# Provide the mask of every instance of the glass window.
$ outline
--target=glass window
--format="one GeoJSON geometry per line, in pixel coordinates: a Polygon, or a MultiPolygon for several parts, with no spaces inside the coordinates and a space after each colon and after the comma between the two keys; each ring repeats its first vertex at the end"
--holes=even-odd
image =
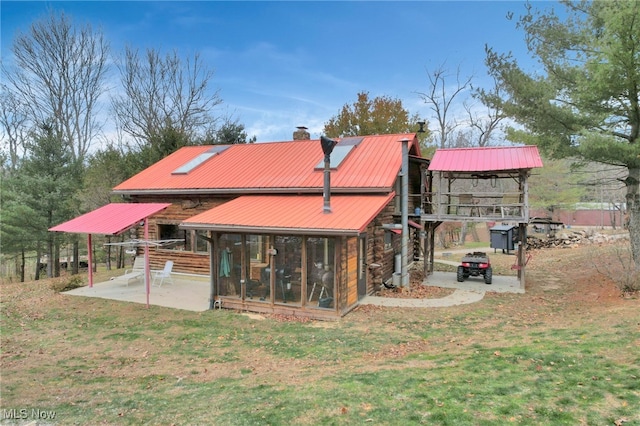
{"type": "Polygon", "coordinates": [[[194,252],[204,253],[208,252],[209,248],[208,241],[204,238],[208,238],[208,231],[198,230],[195,233],[194,252]]]}
{"type": "Polygon", "coordinates": [[[387,250],[391,250],[393,247],[393,233],[390,231],[386,230],[384,233],[384,249],[387,250]]]}
{"type": "Polygon", "coordinates": [[[302,237],[298,236],[275,236],[274,241],[274,247],[277,251],[275,262],[276,275],[274,301],[277,303],[286,303],[301,304],[301,291],[302,237]]]}
{"type": "Polygon", "coordinates": [[[198,155],[173,171],[172,174],[187,174],[208,160],[212,157],[222,152],[228,148],[228,146],[218,145],[209,149],[205,152],[198,155]]]}
{"type": "Polygon", "coordinates": [[[180,230],[177,224],[158,224],[158,235],[160,240],[182,240],[176,242],[168,243],[162,246],[163,249],[186,251],[191,251],[191,231],[180,230]]]}
{"type": "Polygon", "coordinates": [[[311,307],[334,309],[335,281],[334,277],[335,265],[335,242],[333,238],[310,237],[307,240],[307,305],[311,307]]]}
{"type": "Polygon", "coordinates": [[[249,257],[252,262],[263,262],[265,250],[264,240],[263,236],[259,235],[248,235],[246,240],[247,242],[249,253],[249,257]]]}
{"type": "Polygon", "coordinates": [[[246,239],[249,263],[248,270],[247,298],[272,303],[301,304],[301,291],[302,237],[292,236],[246,235],[246,239]],[[272,265],[274,266],[275,272],[272,277],[272,265]]]}
{"type": "Polygon", "coordinates": [[[246,235],[246,242],[249,262],[248,263],[248,276],[246,292],[246,298],[264,302],[270,302],[270,280],[269,259],[267,251],[271,244],[271,240],[269,236],[257,235],[246,235]]]}
{"type": "Polygon", "coordinates": [[[218,268],[218,284],[219,295],[224,296],[237,297],[241,297],[241,289],[240,285],[241,275],[241,268],[242,248],[240,235],[236,234],[223,234],[220,238],[218,248],[216,255],[219,261],[218,268]]]}
{"type": "MultiPolygon", "coordinates": [[[[338,145],[334,147],[329,159],[330,161],[330,169],[337,169],[344,160],[352,150],[355,146],[344,146],[338,145]]],[[[315,170],[320,170],[324,169],[324,155],[323,158],[315,167],[315,170]]]]}

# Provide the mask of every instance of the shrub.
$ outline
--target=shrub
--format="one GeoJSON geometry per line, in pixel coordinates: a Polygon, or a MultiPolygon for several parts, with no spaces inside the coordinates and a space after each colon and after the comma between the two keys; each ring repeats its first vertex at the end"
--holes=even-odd
{"type": "Polygon", "coordinates": [[[79,275],[70,275],[72,276],[65,277],[59,280],[52,282],[51,287],[55,292],[63,292],[71,290],[77,288],[85,286],[84,279],[79,275]]]}
{"type": "Polygon", "coordinates": [[[640,293],[640,272],[636,269],[631,250],[629,241],[615,242],[610,246],[611,256],[607,257],[601,256],[596,258],[594,253],[593,261],[598,272],[602,275],[607,277],[613,281],[619,289],[623,295],[640,293]]]}

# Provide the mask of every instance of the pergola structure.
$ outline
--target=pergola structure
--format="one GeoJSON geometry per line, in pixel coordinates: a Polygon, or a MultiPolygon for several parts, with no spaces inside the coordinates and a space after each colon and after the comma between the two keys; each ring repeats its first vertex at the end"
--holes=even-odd
{"type": "Polygon", "coordinates": [[[525,267],[527,262],[526,247],[526,231],[529,220],[528,179],[532,169],[543,167],[537,146],[511,146],[505,147],[460,148],[437,150],[429,165],[425,190],[423,194],[421,219],[425,224],[426,237],[424,243],[425,263],[425,271],[427,275],[433,272],[436,228],[444,222],[496,222],[517,225],[519,242],[516,263],[512,268],[517,270],[521,288],[525,287],[525,267]]]}

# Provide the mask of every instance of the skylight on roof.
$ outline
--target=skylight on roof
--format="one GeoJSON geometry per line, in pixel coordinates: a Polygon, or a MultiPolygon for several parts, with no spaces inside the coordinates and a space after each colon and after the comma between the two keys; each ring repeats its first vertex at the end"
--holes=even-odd
{"type": "Polygon", "coordinates": [[[351,146],[356,146],[365,138],[361,136],[354,136],[352,137],[346,137],[342,139],[341,139],[339,144],[342,146],[350,145],[351,146]]]}
{"type": "Polygon", "coordinates": [[[173,171],[172,174],[187,174],[197,167],[204,163],[212,157],[222,152],[229,147],[225,145],[218,145],[220,146],[215,146],[204,152],[198,155],[173,171]]]}
{"type": "MultiPolygon", "coordinates": [[[[348,155],[363,139],[363,137],[357,137],[348,137],[344,138],[334,147],[332,152],[330,156],[330,169],[337,169],[348,155]]],[[[324,169],[324,157],[315,167],[315,169],[324,169]]]]}

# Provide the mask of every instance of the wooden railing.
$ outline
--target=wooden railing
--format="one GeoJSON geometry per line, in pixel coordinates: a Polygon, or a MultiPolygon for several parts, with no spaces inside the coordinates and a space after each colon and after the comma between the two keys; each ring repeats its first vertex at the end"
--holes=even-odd
{"type": "Polygon", "coordinates": [[[520,219],[526,216],[526,207],[523,201],[523,196],[520,192],[498,193],[467,193],[450,192],[446,193],[427,193],[423,194],[422,211],[423,215],[439,217],[481,218],[492,219],[505,219],[516,218],[520,219]]]}

